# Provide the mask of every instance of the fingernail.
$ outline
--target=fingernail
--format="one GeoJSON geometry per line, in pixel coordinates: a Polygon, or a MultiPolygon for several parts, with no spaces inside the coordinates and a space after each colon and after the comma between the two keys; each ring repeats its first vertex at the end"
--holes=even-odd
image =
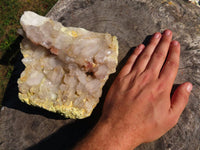
{"type": "Polygon", "coordinates": [[[138,47],[139,49],[143,49],[144,47],[143,43],[142,45],[141,43],[138,47]]]}
{"type": "Polygon", "coordinates": [[[179,42],[177,41],[172,41],[172,45],[177,46],[179,42]]]}
{"type": "Polygon", "coordinates": [[[187,91],[190,92],[191,92],[193,87],[191,83],[190,82],[187,86],[187,91]]]}
{"type": "Polygon", "coordinates": [[[159,38],[160,37],[160,33],[155,33],[154,36],[155,38],[159,38]]]}
{"type": "Polygon", "coordinates": [[[171,31],[169,30],[165,30],[164,34],[167,36],[169,36],[171,33],[171,31]]]}

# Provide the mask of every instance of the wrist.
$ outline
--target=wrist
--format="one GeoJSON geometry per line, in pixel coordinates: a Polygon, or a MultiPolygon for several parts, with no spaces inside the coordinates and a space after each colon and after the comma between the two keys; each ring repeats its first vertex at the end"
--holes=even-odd
{"type": "Polygon", "coordinates": [[[140,139],[137,133],[136,134],[136,130],[130,130],[130,129],[125,127],[125,124],[121,123],[119,123],[113,124],[112,121],[110,121],[100,120],[92,131],[91,134],[95,134],[96,138],[100,144],[101,143],[105,148],[105,149],[114,150],[127,150],[136,148],[137,146],[141,144],[140,139]]]}
{"type": "Polygon", "coordinates": [[[101,119],[97,124],[91,131],[88,136],[77,145],[74,150],[86,150],[84,149],[91,150],[116,150],[131,150],[135,148],[139,145],[141,144],[141,143],[135,131],[131,131],[131,130],[125,127],[124,128],[124,124],[122,124],[123,126],[120,127],[120,123],[115,124],[111,123],[114,121],[103,120],[101,119]]]}

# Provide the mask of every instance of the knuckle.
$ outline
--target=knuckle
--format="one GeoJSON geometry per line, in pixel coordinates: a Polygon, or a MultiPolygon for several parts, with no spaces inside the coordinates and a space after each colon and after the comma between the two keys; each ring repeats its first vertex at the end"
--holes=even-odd
{"type": "Polygon", "coordinates": [[[156,91],[160,93],[163,93],[161,92],[165,91],[166,87],[166,83],[165,82],[161,82],[157,84],[156,91]]]}
{"type": "Polygon", "coordinates": [[[179,65],[178,61],[174,60],[169,60],[165,63],[169,66],[172,67],[177,68],[179,65]]]}
{"type": "Polygon", "coordinates": [[[165,57],[165,53],[163,51],[159,50],[155,51],[155,56],[157,59],[165,57]]]}
{"type": "Polygon", "coordinates": [[[150,42],[149,46],[153,47],[153,48],[157,46],[158,42],[156,39],[152,39],[150,42]]]}
{"type": "Polygon", "coordinates": [[[127,60],[126,64],[131,65],[132,65],[137,57],[137,55],[133,53],[129,59],[127,60]]]}
{"type": "Polygon", "coordinates": [[[127,81],[122,77],[117,77],[113,83],[112,86],[118,87],[120,91],[120,88],[123,88],[125,84],[123,84],[127,81]]]}
{"type": "Polygon", "coordinates": [[[129,59],[126,63],[124,67],[122,68],[125,70],[126,70],[132,65],[132,61],[134,61],[129,59]]]}
{"type": "Polygon", "coordinates": [[[124,77],[119,75],[118,75],[115,80],[116,83],[121,83],[122,82],[123,84],[124,80],[124,77]]]}
{"type": "Polygon", "coordinates": [[[148,60],[150,57],[150,55],[145,53],[144,55],[143,53],[142,59],[144,60],[148,60]]]}
{"type": "Polygon", "coordinates": [[[135,69],[135,73],[137,76],[141,76],[139,75],[144,71],[143,68],[139,67],[136,67],[135,69]]]}
{"type": "Polygon", "coordinates": [[[148,83],[152,78],[152,73],[148,71],[146,72],[142,75],[142,79],[143,83],[148,83]]]}
{"type": "Polygon", "coordinates": [[[157,73],[154,68],[150,67],[148,67],[145,72],[147,72],[145,73],[149,75],[147,76],[150,76],[152,78],[157,76],[157,73]]]}
{"type": "Polygon", "coordinates": [[[114,82],[115,84],[120,85],[124,85],[128,83],[130,79],[130,76],[117,76],[114,82]]]}
{"type": "Polygon", "coordinates": [[[138,48],[136,48],[133,53],[132,55],[138,56],[139,55],[141,50],[138,48]]]}
{"type": "Polygon", "coordinates": [[[129,58],[135,58],[140,54],[136,51],[135,51],[131,54],[133,55],[129,58]]]}
{"type": "Polygon", "coordinates": [[[171,42],[171,38],[164,36],[163,35],[162,42],[163,42],[167,44],[169,44],[171,42]]]}

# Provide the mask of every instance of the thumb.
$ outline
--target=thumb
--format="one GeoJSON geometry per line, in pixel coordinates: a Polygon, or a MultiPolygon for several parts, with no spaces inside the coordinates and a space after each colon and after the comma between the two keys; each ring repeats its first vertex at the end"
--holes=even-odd
{"type": "Polygon", "coordinates": [[[189,96],[191,92],[192,88],[192,84],[190,82],[186,82],[186,83],[181,84],[175,91],[172,97],[171,102],[171,108],[173,112],[174,112],[176,116],[180,116],[187,104],[189,99],[189,96]]]}

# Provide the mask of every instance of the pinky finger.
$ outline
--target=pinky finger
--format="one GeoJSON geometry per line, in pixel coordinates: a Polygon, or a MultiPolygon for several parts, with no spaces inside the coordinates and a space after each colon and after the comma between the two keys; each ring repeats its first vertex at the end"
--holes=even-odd
{"type": "Polygon", "coordinates": [[[141,44],[137,46],[134,50],[134,51],[129,58],[125,65],[120,72],[118,76],[119,77],[123,77],[130,73],[135,62],[137,58],[145,47],[144,44],[141,44]]]}

